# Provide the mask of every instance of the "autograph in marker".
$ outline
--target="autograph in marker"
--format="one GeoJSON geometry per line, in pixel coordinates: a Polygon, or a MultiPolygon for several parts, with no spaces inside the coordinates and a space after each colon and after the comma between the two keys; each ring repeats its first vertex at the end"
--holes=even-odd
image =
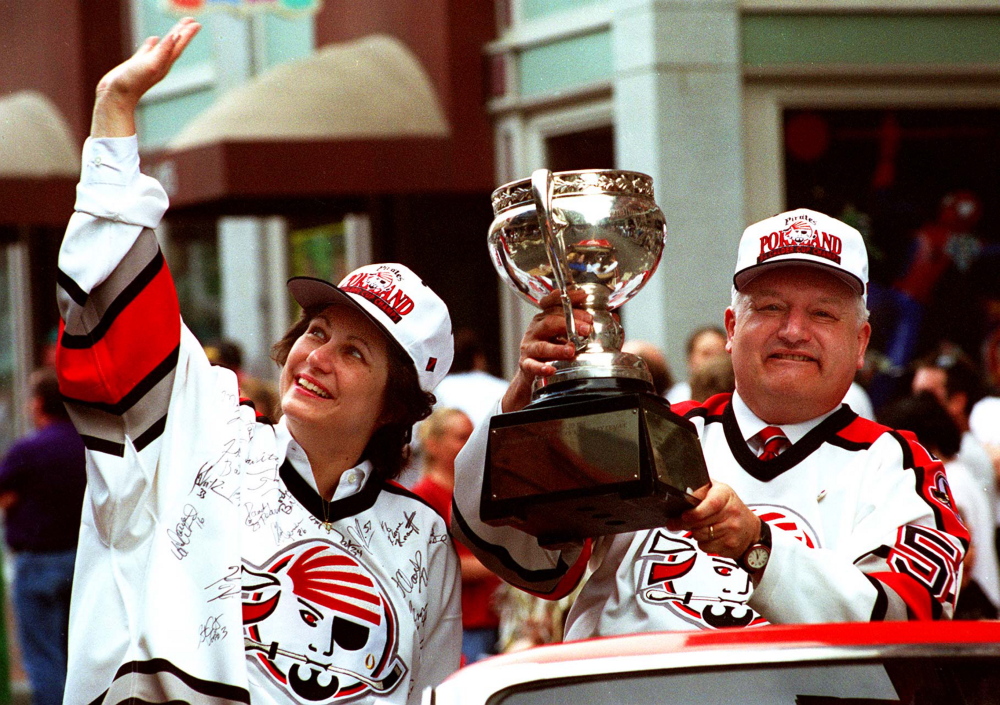
{"type": "Polygon", "coordinates": [[[210,617],[205,624],[200,627],[199,636],[199,647],[203,644],[211,645],[224,638],[228,635],[228,631],[221,621],[222,614],[214,617],[210,617]]]}
{"type": "Polygon", "coordinates": [[[195,529],[202,527],[205,521],[191,504],[184,506],[184,513],[181,518],[172,529],[168,529],[166,533],[172,544],[172,552],[180,561],[188,555],[187,547],[190,543],[195,529]]]}

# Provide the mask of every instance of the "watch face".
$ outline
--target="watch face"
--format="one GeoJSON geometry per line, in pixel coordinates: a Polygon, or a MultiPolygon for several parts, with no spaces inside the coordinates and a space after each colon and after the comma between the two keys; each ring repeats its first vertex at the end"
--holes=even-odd
{"type": "Polygon", "coordinates": [[[756,546],[746,554],[745,561],[748,567],[755,571],[760,570],[766,566],[769,558],[769,551],[766,547],[760,546],[756,546]]]}

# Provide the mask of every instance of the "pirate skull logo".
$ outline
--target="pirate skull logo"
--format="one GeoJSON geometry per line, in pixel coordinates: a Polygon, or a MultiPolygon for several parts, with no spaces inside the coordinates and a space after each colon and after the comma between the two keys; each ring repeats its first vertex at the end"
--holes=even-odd
{"type": "Polygon", "coordinates": [[[313,703],[334,703],[364,694],[385,695],[394,689],[408,669],[398,656],[398,620],[386,593],[374,576],[352,556],[330,542],[311,540],[293,544],[272,557],[262,568],[244,563],[242,576],[244,640],[247,659],[293,699],[313,703]]]}
{"type": "Polygon", "coordinates": [[[814,230],[811,224],[805,220],[797,220],[788,227],[786,236],[788,240],[798,245],[803,245],[811,242],[814,238],[814,230]]]}
{"type": "MultiPolygon", "coordinates": [[[[665,529],[657,529],[649,532],[639,554],[640,569],[637,593],[642,602],[667,608],[684,620],[702,629],[757,626],[768,623],[747,604],[753,588],[750,576],[732,559],[700,551],[690,532],[671,532],[665,529]]],[[[807,520],[787,507],[772,505],[757,505],[750,508],[775,531],[784,531],[810,548],[820,545],[815,532],[807,520]]]]}
{"type": "Polygon", "coordinates": [[[758,625],[766,622],[746,603],[752,591],[750,576],[740,568],[733,559],[701,552],[690,532],[673,533],[663,529],[650,531],[640,554],[642,565],[639,594],[640,599],[650,604],[666,607],[686,621],[706,629],[758,625]]]}
{"type": "Polygon", "coordinates": [[[371,274],[365,279],[364,286],[369,290],[378,294],[384,294],[390,291],[394,285],[394,281],[390,273],[381,269],[380,271],[371,274]]]}

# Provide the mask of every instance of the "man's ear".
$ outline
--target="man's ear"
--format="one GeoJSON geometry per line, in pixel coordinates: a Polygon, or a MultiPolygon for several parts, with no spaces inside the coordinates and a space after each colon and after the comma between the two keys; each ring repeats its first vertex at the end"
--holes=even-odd
{"type": "Polygon", "coordinates": [[[735,327],[735,313],[731,307],[730,307],[725,310],[724,317],[724,324],[727,335],[725,349],[728,353],[732,354],[732,343],[735,327]]]}
{"type": "Polygon", "coordinates": [[[859,348],[858,357],[856,363],[856,368],[859,370],[863,368],[865,360],[865,355],[871,336],[871,327],[870,323],[866,321],[861,326],[858,333],[858,340],[859,348]]]}

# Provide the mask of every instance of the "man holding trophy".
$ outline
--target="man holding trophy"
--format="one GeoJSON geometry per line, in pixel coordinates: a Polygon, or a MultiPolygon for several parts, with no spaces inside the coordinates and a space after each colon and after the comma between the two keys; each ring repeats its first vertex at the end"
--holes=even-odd
{"type": "MultiPolygon", "coordinates": [[[[607,308],[595,307],[594,278],[576,279],[573,263],[560,264],[580,238],[589,205],[572,202],[565,183],[548,198],[539,172],[533,177],[534,217],[549,255],[535,268],[517,266],[533,238],[495,221],[490,244],[500,273],[542,308],[523,335],[519,368],[489,428],[479,427],[458,458],[452,530],[498,575],[522,589],[553,600],[568,594],[587,576],[566,623],[566,640],[648,631],[753,626],[761,624],[950,618],[953,614],[968,535],[955,513],[943,467],[911,436],[860,418],[841,402],[862,362],[871,331],[866,306],[868,256],[859,231],[821,213],[800,209],[769,218],[745,229],[738,250],[732,304],[723,315],[736,377],[736,392],[651,412],[642,390],[627,382],[589,379],[603,373],[577,371],[560,380],[608,325],[607,308]],[[629,455],[624,437],[638,446],[639,467],[623,473],[631,479],[651,470],[650,494],[673,498],[660,504],[660,522],[628,516],[637,501],[647,510],[651,500],[606,490],[625,487],[592,443],[578,442],[606,404],[616,404],[642,419],[635,432],[620,434],[614,456],[629,455]],[[525,439],[530,451],[520,457],[521,501],[501,503],[514,451],[498,447],[525,439]],[[610,507],[606,524],[558,532],[551,525],[595,508],[610,507]],[[561,484],[545,478],[556,468],[572,478],[561,484]],[[687,433],[696,440],[703,459],[691,456],[687,433]],[[520,435],[508,436],[512,417],[520,435]],[[632,395],[633,402],[607,401],[632,395]]],[[[628,250],[640,240],[646,249],[657,247],[632,217],[635,209],[613,207],[592,218],[604,242],[598,261],[606,271],[618,252],[616,275],[603,280],[603,299],[613,298],[636,265],[628,250]]],[[[496,203],[494,194],[499,221],[510,202],[496,203]]],[[[606,342],[602,355],[620,355],[606,342]]]]}

